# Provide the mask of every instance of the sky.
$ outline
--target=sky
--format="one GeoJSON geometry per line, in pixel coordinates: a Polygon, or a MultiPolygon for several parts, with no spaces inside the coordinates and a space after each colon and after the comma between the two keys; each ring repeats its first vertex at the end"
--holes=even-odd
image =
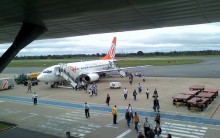
{"type": "MultiPolygon", "coordinates": [[[[208,24],[204,24],[185,26],[171,27],[152,29],[134,31],[120,32],[100,34],[80,36],[74,37],[69,37],[57,39],[39,40],[33,42],[19,52],[17,56],[28,56],[51,55],[79,54],[87,54],[106,53],[110,48],[113,37],[117,37],[116,49],[116,53],[136,53],[139,51],[143,51],[144,53],[157,52],[183,51],[189,51],[212,50],[220,50],[220,23],[212,23],[208,24]]],[[[0,44],[0,56],[6,51],[11,44],[0,44]]]]}

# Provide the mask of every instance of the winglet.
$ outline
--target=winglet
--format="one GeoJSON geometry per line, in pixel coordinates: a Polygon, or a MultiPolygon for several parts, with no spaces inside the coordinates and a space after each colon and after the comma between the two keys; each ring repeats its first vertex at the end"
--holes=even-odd
{"type": "Polygon", "coordinates": [[[110,49],[106,55],[105,57],[101,58],[101,60],[113,60],[115,58],[115,54],[116,42],[116,37],[114,37],[112,43],[112,45],[110,49]]]}

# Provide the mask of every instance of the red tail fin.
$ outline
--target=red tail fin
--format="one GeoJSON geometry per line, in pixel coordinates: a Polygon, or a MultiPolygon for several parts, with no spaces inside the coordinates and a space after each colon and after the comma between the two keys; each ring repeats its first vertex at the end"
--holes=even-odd
{"type": "Polygon", "coordinates": [[[115,54],[116,42],[116,37],[113,38],[113,39],[111,48],[108,52],[106,56],[101,59],[102,60],[113,60],[115,58],[115,54]]]}

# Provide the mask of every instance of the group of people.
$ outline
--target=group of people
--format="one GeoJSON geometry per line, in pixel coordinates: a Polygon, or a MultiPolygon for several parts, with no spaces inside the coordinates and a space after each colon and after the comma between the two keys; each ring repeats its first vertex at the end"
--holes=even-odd
{"type": "MultiPolygon", "coordinates": [[[[148,121],[148,117],[145,117],[145,122],[143,124],[144,132],[144,136],[141,131],[140,133],[138,126],[140,125],[140,120],[138,115],[135,111],[133,115],[133,109],[131,105],[130,103],[126,109],[125,115],[126,123],[129,129],[131,126],[131,124],[133,124],[135,125],[134,128],[138,134],[139,131],[139,133],[138,138],[163,138],[159,135],[161,135],[162,130],[160,126],[160,115],[161,114],[157,113],[155,118],[154,120],[156,124],[156,125],[153,129],[153,125],[148,121]]],[[[113,124],[117,124],[117,106],[115,105],[112,110],[113,118],[113,124]]],[[[172,137],[170,133],[169,135],[168,133],[167,138],[171,138],[172,137]]]]}
{"type": "Polygon", "coordinates": [[[89,89],[89,93],[90,97],[93,95],[97,95],[98,89],[97,90],[97,86],[94,82],[91,87],[89,89]]]}
{"type": "MultiPolygon", "coordinates": [[[[128,95],[128,90],[125,86],[123,93],[124,98],[127,99],[128,95]]],[[[156,87],[155,89],[152,97],[154,98],[158,98],[158,93],[156,87]]],[[[138,91],[139,95],[142,91],[142,87],[140,83],[139,82],[137,87],[138,91]]],[[[146,92],[147,99],[149,99],[150,91],[147,87],[145,92],[146,92]]],[[[134,100],[136,99],[137,92],[135,88],[133,92],[134,100]]]]}
{"type": "MultiPolygon", "coordinates": [[[[160,115],[161,114],[157,113],[155,118],[154,120],[156,124],[156,125],[153,129],[153,125],[148,121],[148,117],[145,117],[145,120],[143,124],[144,132],[144,136],[139,130],[140,120],[138,115],[135,111],[133,115],[133,108],[130,103],[129,105],[128,103],[128,107],[126,109],[125,115],[126,123],[129,129],[131,126],[131,124],[134,124],[134,129],[135,129],[138,134],[139,132],[138,138],[163,138],[159,135],[161,135],[162,130],[160,126],[160,115]]],[[[118,110],[116,104],[112,109],[113,120],[113,124],[117,124],[117,122],[118,110]]],[[[90,118],[90,116],[89,112],[90,106],[89,106],[86,101],[84,105],[85,113],[86,118],[90,118]]],[[[172,136],[173,135],[169,134],[168,133],[167,138],[171,138],[172,136]]]]}
{"type": "Polygon", "coordinates": [[[75,86],[75,87],[76,92],[79,88],[79,90],[83,89],[86,90],[88,86],[88,84],[83,80],[76,83],[78,84],[75,86]]]}
{"type": "MultiPolygon", "coordinates": [[[[159,111],[160,107],[160,106],[158,98],[159,97],[158,94],[157,89],[155,89],[152,97],[154,98],[153,104],[153,108],[155,112],[161,112],[159,111]]],[[[128,89],[125,87],[123,91],[123,95],[125,100],[127,99],[128,95],[128,89]]],[[[134,100],[138,99],[136,98],[137,96],[137,92],[134,88],[133,94],[134,100]]],[[[147,100],[149,98],[150,92],[148,88],[146,90],[147,100]]],[[[142,89],[140,83],[138,85],[138,92],[141,93],[142,89]]],[[[108,104],[109,106],[109,101],[108,104]]],[[[109,97],[109,94],[108,95],[109,97]]]]}

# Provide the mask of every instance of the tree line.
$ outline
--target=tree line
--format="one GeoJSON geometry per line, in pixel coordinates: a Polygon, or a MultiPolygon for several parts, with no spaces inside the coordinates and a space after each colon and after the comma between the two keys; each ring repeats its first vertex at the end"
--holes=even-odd
{"type": "MultiPolygon", "coordinates": [[[[220,55],[220,51],[218,50],[205,50],[203,51],[178,51],[164,52],[160,52],[144,53],[143,51],[139,51],[136,53],[120,53],[116,54],[116,57],[137,57],[135,56],[142,57],[148,57],[165,56],[199,56],[216,55],[220,55]]],[[[107,54],[105,53],[98,53],[94,54],[77,54],[71,55],[73,54],[61,55],[49,55],[31,56],[17,56],[14,58],[15,60],[30,59],[63,59],[80,58],[84,57],[86,58],[95,57],[99,58],[104,56],[107,54]]]]}

